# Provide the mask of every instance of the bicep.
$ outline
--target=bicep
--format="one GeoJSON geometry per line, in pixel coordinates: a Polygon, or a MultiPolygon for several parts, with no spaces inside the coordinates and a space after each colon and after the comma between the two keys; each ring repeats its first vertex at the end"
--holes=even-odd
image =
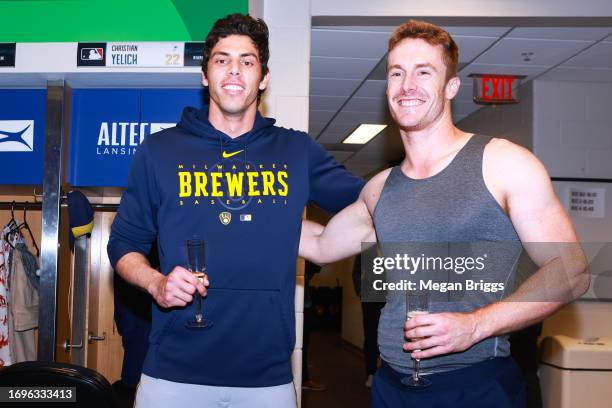
{"type": "Polygon", "coordinates": [[[376,239],[371,219],[365,203],[361,200],[357,200],[333,217],[325,227],[308,221],[303,223],[300,245],[300,256],[317,263],[328,263],[337,261],[356,254],[360,253],[364,242],[374,242],[376,239]]]}
{"type": "Polygon", "coordinates": [[[567,213],[555,193],[548,174],[542,164],[534,157],[528,157],[522,172],[524,176],[510,183],[507,197],[509,216],[525,248],[536,264],[542,265],[556,255],[558,246],[554,243],[563,243],[576,242],[577,238],[573,224],[567,213]]]}
{"type": "Polygon", "coordinates": [[[335,239],[334,244],[340,244],[343,239],[359,243],[364,242],[372,242],[376,240],[372,219],[365,203],[363,199],[358,199],[355,203],[351,204],[342,211],[334,216],[330,221],[323,232],[322,237],[327,237],[335,239]]]}

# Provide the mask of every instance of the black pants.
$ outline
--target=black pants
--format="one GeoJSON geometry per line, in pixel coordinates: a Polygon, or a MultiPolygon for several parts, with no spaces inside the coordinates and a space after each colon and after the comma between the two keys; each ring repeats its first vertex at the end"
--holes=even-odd
{"type": "Polygon", "coordinates": [[[510,336],[511,354],[519,366],[523,374],[526,384],[528,408],[541,408],[543,405],[539,378],[537,374],[539,358],[537,342],[542,330],[542,322],[513,333],[510,336]]]}
{"type": "Polygon", "coordinates": [[[378,335],[378,327],[381,311],[385,304],[384,302],[362,302],[363,327],[364,331],[364,343],[363,348],[366,366],[366,376],[375,374],[377,367],[377,363],[379,352],[377,341],[378,335]]]}
{"type": "Polygon", "coordinates": [[[466,368],[428,375],[425,377],[432,382],[431,386],[419,389],[411,388],[403,385],[400,380],[407,375],[396,372],[384,362],[375,375],[372,390],[372,408],[418,407],[439,408],[526,408],[525,386],[519,368],[511,357],[488,360],[466,368]]]}

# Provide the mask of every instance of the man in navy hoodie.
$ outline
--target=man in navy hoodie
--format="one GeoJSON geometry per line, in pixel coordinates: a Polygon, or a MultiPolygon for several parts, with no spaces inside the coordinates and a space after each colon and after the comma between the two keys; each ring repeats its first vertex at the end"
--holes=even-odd
{"type": "Polygon", "coordinates": [[[295,270],[303,208],[311,201],[331,212],[336,212],[356,199],[363,185],[362,180],[351,175],[305,133],[274,126],[274,120],[262,117],[257,110],[258,98],[268,85],[268,29],[264,22],[244,15],[231,15],[216,22],[205,43],[202,79],[210,94],[209,106],[200,110],[186,108],[177,126],[149,136],[139,148],[131,168],[129,182],[113,225],[108,250],[111,263],[123,278],[151,294],[155,301],[149,347],[136,397],[136,407],[220,406],[235,407],[295,407],[290,358],[295,342],[294,296],[295,270]],[[187,269],[186,240],[197,236],[205,240],[208,278],[200,282],[187,269]],[[214,323],[211,328],[190,331],[185,324],[194,318],[193,298],[196,290],[203,296],[203,315],[214,323]],[[157,238],[161,266],[159,271],[151,268],[145,256],[157,238]]]}

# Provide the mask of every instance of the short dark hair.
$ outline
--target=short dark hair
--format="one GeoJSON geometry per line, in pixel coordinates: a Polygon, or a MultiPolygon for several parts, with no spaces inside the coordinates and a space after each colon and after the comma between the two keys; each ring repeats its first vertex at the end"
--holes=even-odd
{"type": "Polygon", "coordinates": [[[269,47],[269,31],[265,22],[261,19],[255,19],[249,15],[239,14],[231,14],[221,19],[217,20],[205,40],[202,66],[202,70],[205,76],[208,63],[212,50],[220,39],[233,35],[241,35],[248,36],[258,50],[262,73],[262,77],[268,73],[269,47]]]}
{"type": "Polygon", "coordinates": [[[392,34],[389,40],[388,52],[390,52],[403,40],[407,38],[416,39],[421,39],[433,46],[441,45],[443,52],[443,61],[447,69],[446,78],[447,81],[453,77],[457,76],[457,68],[459,57],[459,53],[458,46],[447,31],[436,25],[423,21],[409,20],[409,21],[397,27],[392,34]]]}

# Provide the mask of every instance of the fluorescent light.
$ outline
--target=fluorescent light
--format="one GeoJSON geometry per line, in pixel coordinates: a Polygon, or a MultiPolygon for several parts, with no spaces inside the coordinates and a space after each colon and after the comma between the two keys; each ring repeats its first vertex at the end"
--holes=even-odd
{"type": "Polygon", "coordinates": [[[381,132],[388,125],[370,124],[361,124],[358,128],[345,139],[341,142],[348,144],[365,144],[368,142],[381,132]]]}

